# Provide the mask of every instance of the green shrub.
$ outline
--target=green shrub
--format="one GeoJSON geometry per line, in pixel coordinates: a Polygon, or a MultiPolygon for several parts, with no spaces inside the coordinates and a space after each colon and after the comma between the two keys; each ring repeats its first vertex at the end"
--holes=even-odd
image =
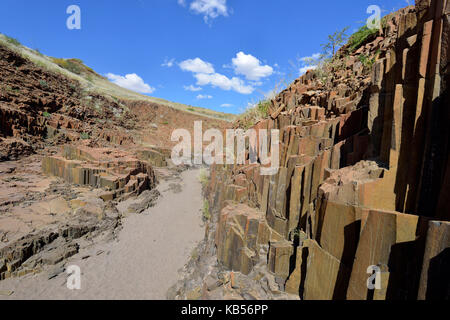
{"type": "Polygon", "coordinates": [[[195,261],[196,260],[200,257],[199,256],[198,249],[196,248],[194,248],[191,253],[191,259],[195,261]]]}
{"type": "Polygon", "coordinates": [[[205,221],[209,221],[211,218],[210,210],[209,206],[209,202],[206,200],[204,201],[203,210],[203,218],[205,221]]]}
{"type": "Polygon", "coordinates": [[[41,87],[46,88],[50,87],[49,86],[48,83],[44,80],[40,80],[39,82],[41,86],[41,87]]]}
{"type": "Polygon", "coordinates": [[[260,101],[257,106],[257,111],[258,109],[259,115],[263,118],[265,118],[269,116],[271,104],[271,101],[265,100],[267,101],[260,101]]]}
{"type": "Polygon", "coordinates": [[[364,26],[360,28],[357,32],[352,35],[349,40],[349,52],[352,53],[362,46],[369,38],[377,33],[378,33],[378,29],[369,29],[365,24],[364,26]]]}
{"type": "Polygon", "coordinates": [[[373,69],[372,68],[376,60],[375,58],[371,58],[368,56],[363,54],[359,56],[359,59],[363,65],[365,67],[369,69],[373,69]]]}
{"type": "Polygon", "coordinates": [[[194,112],[195,112],[195,109],[193,108],[187,108],[187,110],[194,112]]]}
{"type": "Polygon", "coordinates": [[[80,135],[80,137],[82,140],[86,140],[90,139],[90,135],[88,133],[84,132],[80,135]]]}
{"type": "Polygon", "coordinates": [[[43,115],[45,118],[50,118],[51,117],[50,113],[46,112],[44,112],[43,115]]]}
{"type": "Polygon", "coordinates": [[[82,61],[78,59],[66,59],[56,58],[52,58],[52,61],[61,67],[71,72],[79,75],[82,73],[82,69],[80,66],[81,63],[82,65],[82,61]]]}
{"type": "Polygon", "coordinates": [[[204,188],[208,185],[209,181],[209,175],[206,169],[202,169],[199,176],[199,180],[202,185],[204,188]]]}
{"type": "Polygon", "coordinates": [[[243,129],[248,129],[255,125],[259,120],[266,118],[270,115],[272,103],[271,100],[264,100],[257,103],[257,104],[250,108],[244,113],[240,116],[239,121],[243,129]]]}

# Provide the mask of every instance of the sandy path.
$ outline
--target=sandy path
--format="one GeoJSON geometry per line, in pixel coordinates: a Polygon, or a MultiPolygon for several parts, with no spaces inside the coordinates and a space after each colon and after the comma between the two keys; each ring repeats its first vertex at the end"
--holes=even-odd
{"type": "Polygon", "coordinates": [[[174,190],[169,187],[172,182],[163,182],[157,187],[162,195],[155,207],[149,209],[142,215],[133,214],[124,219],[123,228],[119,234],[119,241],[95,246],[88,250],[84,250],[70,259],[68,265],[78,265],[82,270],[81,285],[81,290],[69,290],[66,286],[67,275],[63,273],[48,281],[48,273],[44,272],[35,276],[29,276],[18,279],[13,279],[0,282],[0,299],[165,299],[166,292],[178,279],[178,272],[188,260],[193,249],[204,236],[201,211],[202,207],[201,185],[198,179],[199,170],[190,170],[181,174],[181,188],[181,192],[174,190]],[[13,296],[8,297],[2,296],[1,291],[14,290],[13,296]],[[88,259],[82,260],[86,255],[90,255],[88,259]],[[105,253],[97,255],[101,250],[105,253]]]}

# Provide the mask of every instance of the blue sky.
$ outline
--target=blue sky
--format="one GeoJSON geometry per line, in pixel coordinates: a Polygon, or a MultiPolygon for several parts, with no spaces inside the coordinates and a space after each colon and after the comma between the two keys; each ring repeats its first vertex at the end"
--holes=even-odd
{"type": "Polygon", "coordinates": [[[158,97],[185,104],[204,107],[223,112],[236,113],[243,111],[249,103],[257,102],[276,87],[282,87],[299,76],[300,69],[305,66],[299,59],[318,53],[328,34],[349,25],[351,32],[363,24],[371,14],[365,13],[369,5],[378,5],[383,11],[383,15],[408,5],[406,0],[324,0],[320,1],[288,0],[74,0],[0,0],[0,32],[18,39],[25,45],[50,56],[66,58],[79,58],[99,73],[124,86],[158,97]],[[70,5],[78,5],[81,10],[81,30],[69,30],[66,26],[66,21],[70,15],[65,12],[70,5]]]}

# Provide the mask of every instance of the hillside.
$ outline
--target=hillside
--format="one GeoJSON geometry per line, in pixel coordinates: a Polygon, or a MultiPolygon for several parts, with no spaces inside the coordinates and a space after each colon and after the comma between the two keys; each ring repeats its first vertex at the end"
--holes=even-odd
{"type": "Polygon", "coordinates": [[[163,99],[152,97],[134,92],[116,85],[87,66],[80,59],[71,59],[55,58],[47,56],[35,50],[26,47],[22,45],[16,40],[0,33],[0,44],[17,53],[38,66],[46,70],[54,72],[79,82],[80,86],[93,93],[102,95],[112,99],[139,100],[170,107],[179,110],[198,115],[230,121],[235,119],[234,115],[215,111],[194,106],[190,106],[165,100],[163,99]]]}

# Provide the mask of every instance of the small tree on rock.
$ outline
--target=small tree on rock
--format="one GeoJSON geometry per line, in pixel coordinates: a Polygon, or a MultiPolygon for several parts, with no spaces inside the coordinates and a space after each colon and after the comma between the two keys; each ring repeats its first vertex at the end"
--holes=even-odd
{"type": "Polygon", "coordinates": [[[336,53],[339,48],[344,45],[348,38],[347,32],[349,28],[350,27],[345,27],[344,29],[340,31],[336,31],[336,32],[328,36],[328,41],[327,43],[322,45],[323,50],[325,55],[333,57],[336,53]]]}

